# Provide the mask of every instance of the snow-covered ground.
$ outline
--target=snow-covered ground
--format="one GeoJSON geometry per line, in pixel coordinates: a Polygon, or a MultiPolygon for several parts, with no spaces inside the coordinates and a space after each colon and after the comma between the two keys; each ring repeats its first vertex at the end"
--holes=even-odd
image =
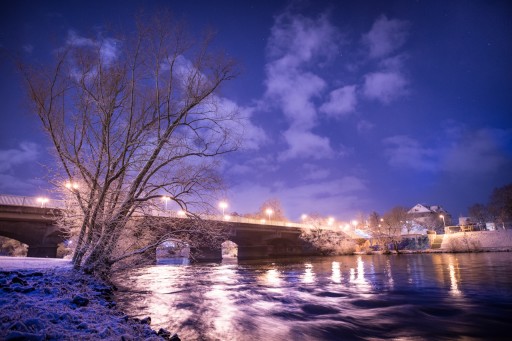
{"type": "Polygon", "coordinates": [[[462,240],[467,239],[471,244],[471,242],[478,246],[479,249],[486,250],[512,249],[512,230],[504,230],[500,229],[495,231],[483,231],[465,232],[467,233],[460,232],[449,234],[444,235],[443,241],[441,247],[441,249],[449,250],[452,242],[453,244],[453,240],[462,240]]]}
{"type": "Polygon", "coordinates": [[[69,261],[56,259],[0,257],[0,340],[7,340],[164,340],[179,340],[178,336],[173,336],[163,329],[157,333],[151,329],[148,318],[141,320],[133,319],[115,308],[115,304],[111,299],[113,289],[97,279],[79,273],[73,270],[69,261]]]}

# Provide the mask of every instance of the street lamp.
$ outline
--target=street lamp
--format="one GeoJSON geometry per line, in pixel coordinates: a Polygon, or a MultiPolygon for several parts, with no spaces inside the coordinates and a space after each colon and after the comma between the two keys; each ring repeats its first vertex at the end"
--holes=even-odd
{"type": "Polygon", "coordinates": [[[356,220],[352,220],[351,222],[354,227],[354,230],[356,230],[356,226],[358,225],[358,221],[356,220]]]}
{"type": "Polygon", "coordinates": [[[445,229],[446,227],[445,219],[444,215],[443,216],[442,214],[438,216],[443,220],[443,225],[445,229]]]}
{"type": "Polygon", "coordinates": [[[168,196],[162,196],[162,198],[161,198],[164,202],[165,210],[167,210],[167,204],[170,199],[170,197],[168,196]]]}
{"type": "Polygon", "coordinates": [[[65,185],[66,188],[70,190],[77,190],[79,187],[78,183],[74,182],[66,182],[65,185]]]}
{"type": "Polygon", "coordinates": [[[183,210],[179,210],[177,213],[178,216],[180,217],[184,217],[186,216],[186,212],[183,210]]]}
{"type": "Polygon", "coordinates": [[[225,214],[225,210],[228,206],[227,202],[223,201],[219,202],[219,209],[220,207],[222,211],[222,215],[224,218],[225,214]]]}
{"type": "Polygon", "coordinates": [[[334,222],[334,218],[333,217],[329,217],[327,222],[329,226],[332,226],[334,222]]]}
{"type": "Polygon", "coordinates": [[[301,216],[301,220],[304,221],[308,218],[308,215],[306,214],[302,214],[301,216]]]}
{"type": "Polygon", "coordinates": [[[38,199],[37,197],[37,202],[38,202],[41,204],[41,208],[44,208],[46,203],[50,200],[49,199],[45,197],[40,197],[38,199]]]}
{"type": "Polygon", "coordinates": [[[271,222],[271,216],[274,212],[271,208],[267,208],[265,211],[266,214],[268,215],[269,223],[271,222]]]}

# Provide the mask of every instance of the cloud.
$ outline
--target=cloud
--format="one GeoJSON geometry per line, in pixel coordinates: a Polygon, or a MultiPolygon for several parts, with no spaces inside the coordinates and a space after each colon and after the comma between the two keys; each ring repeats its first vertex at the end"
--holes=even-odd
{"type": "Polygon", "coordinates": [[[38,145],[34,143],[28,142],[22,142],[18,148],[4,150],[0,150],[0,172],[7,172],[12,170],[16,167],[25,164],[29,164],[35,162],[38,158],[40,154],[38,145]]]}
{"type": "Polygon", "coordinates": [[[357,123],[357,129],[359,133],[364,133],[369,131],[373,129],[375,125],[374,124],[370,122],[365,120],[362,120],[357,123]]]}
{"type": "Polygon", "coordinates": [[[400,72],[392,71],[384,71],[382,72],[376,72],[365,75],[364,79],[363,92],[366,97],[370,99],[379,101],[384,104],[388,104],[397,98],[406,94],[408,82],[400,72]]]}
{"type": "Polygon", "coordinates": [[[199,110],[201,111],[205,108],[207,110],[217,114],[220,124],[230,131],[231,137],[239,137],[241,143],[240,147],[244,150],[254,150],[259,148],[268,141],[268,137],[264,130],[252,123],[251,118],[256,108],[239,106],[237,103],[227,98],[213,95],[212,94],[210,102],[206,102],[203,106],[199,106],[199,110]],[[231,114],[238,113],[233,119],[230,119],[231,114]]]}
{"type": "Polygon", "coordinates": [[[367,34],[363,35],[363,42],[368,49],[370,58],[379,58],[384,57],[394,52],[398,49],[403,46],[408,36],[408,31],[410,24],[406,21],[395,19],[388,19],[385,15],[381,15],[374,23],[371,29],[367,34]]]}
{"type": "Polygon", "coordinates": [[[306,180],[320,180],[325,179],[329,177],[331,173],[329,169],[318,166],[314,164],[305,164],[302,166],[303,170],[303,178],[306,180]]]}
{"type": "Polygon", "coordinates": [[[271,30],[271,34],[267,48],[270,59],[277,60],[285,58],[289,59],[291,63],[298,67],[300,63],[311,61],[319,57],[329,58],[336,53],[340,37],[338,31],[329,21],[326,15],[322,15],[316,20],[288,12],[286,12],[276,17],[275,23],[271,30]]]}
{"type": "Polygon", "coordinates": [[[301,214],[306,213],[318,213],[326,216],[331,215],[339,218],[348,220],[352,218],[357,211],[357,207],[366,200],[362,195],[367,189],[363,180],[357,177],[349,176],[334,180],[325,180],[292,186],[286,186],[281,183],[276,183],[268,185],[264,185],[248,182],[240,184],[232,189],[233,210],[239,213],[248,213],[255,212],[264,200],[271,198],[278,198],[281,202],[284,208],[286,216],[293,220],[298,220],[301,214]],[[254,201],[256,197],[260,201],[254,201]]]}
{"type": "Polygon", "coordinates": [[[37,144],[30,142],[21,142],[18,148],[0,150],[0,190],[4,192],[15,193],[29,192],[42,185],[42,182],[38,180],[24,178],[21,173],[27,170],[33,169],[41,154],[39,146],[37,144]]]}
{"type": "Polygon", "coordinates": [[[349,86],[345,86],[334,90],[330,92],[328,101],[321,105],[319,110],[333,117],[340,117],[344,116],[349,113],[354,111],[357,103],[356,90],[356,85],[351,85],[349,86]]]}
{"type": "Polygon", "coordinates": [[[316,135],[310,131],[318,124],[318,111],[314,100],[320,98],[328,84],[310,69],[329,59],[336,53],[340,38],[337,30],[324,15],[316,19],[308,18],[288,11],[276,17],[267,48],[269,60],[266,66],[266,90],[264,99],[272,106],[280,109],[288,120],[289,127],[283,134],[289,149],[280,154],[280,160],[304,157],[313,157],[317,158],[329,156],[333,153],[328,138],[316,135]]]}
{"type": "Polygon", "coordinates": [[[34,46],[30,44],[26,44],[22,46],[22,48],[25,52],[30,54],[31,53],[33,52],[34,48],[34,46]]]}
{"type": "Polygon", "coordinates": [[[292,126],[304,129],[311,129],[316,123],[317,115],[316,106],[311,99],[320,95],[326,84],[321,78],[309,72],[301,72],[284,67],[279,61],[271,64],[267,68],[267,78],[266,83],[267,89],[266,98],[274,101],[280,107],[292,126]]]}
{"type": "Polygon", "coordinates": [[[103,64],[108,66],[118,57],[119,53],[119,47],[120,41],[116,39],[110,38],[102,38],[94,39],[83,37],[79,35],[73,30],[69,30],[66,42],[67,46],[85,47],[99,49],[100,57],[103,64]]]}
{"type": "Polygon", "coordinates": [[[407,136],[396,136],[384,139],[385,153],[391,166],[421,171],[454,173],[458,175],[467,174],[490,174],[498,171],[506,165],[512,163],[512,131],[494,128],[483,128],[475,130],[471,130],[459,125],[456,129],[446,129],[439,143],[428,148],[421,145],[418,141],[407,136]]]}
{"type": "Polygon", "coordinates": [[[252,157],[242,162],[234,161],[227,165],[229,175],[252,175],[256,174],[260,175],[269,172],[275,172],[279,169],[279,165],[273,157],[267,155],[267,156],[252,157]]]}
{"type": "Polygon", "coordinates": [[[438,163],[436,150],[429,148],[422,147],[418,141],[407,136],[401,135],[385,138],[383,141],[385,146],[385,154],[388,158],[389,165],[399,168],[405,168],[422,171],[434,171],[438,169],[438,163]]]}
{"type": "Polygon", "coordinates": [[[448,149],[443,157],[442,164],[443,169],[449,172],[456,173],[464,172],[465,173],[489,173],[497,170],[506,164],[511,162],[510,150],[512,150],[512,131],[508,130],[483,128],[469,134],[465,134],[448,149]]]}
{"type": "Polygon", "coordinates": [[[290,148],[279,155],[279,160],[283,161],[295,158],[309,158],[318,159],[332,157],[334,154],[327,137],[323,137],[313,134],[312,132],[292,129],[288,129],[283,135],[290,148]]]}

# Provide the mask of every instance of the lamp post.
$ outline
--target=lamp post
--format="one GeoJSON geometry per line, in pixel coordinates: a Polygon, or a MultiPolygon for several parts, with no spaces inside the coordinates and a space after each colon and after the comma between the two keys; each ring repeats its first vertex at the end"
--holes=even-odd
{"type": "Polygon", "coordinates": [[[357,224],[358,226],[358,221],[356,220],[352,220],[352,222],[351,222],[354,227],[354,232],[356,229],[357,224]]]}
{"type": "Polygon", "coordinates": [[[65,185],[66,188],[70,190],[77,190],[79,188],[79,184],[75,182],[66,182],[65,185]]]}
{"type": "Polygon", "coordinates": [[[272,209],[271,208],[267,208],[265,211],[266,214],[268,215],[269,223],[271,222],[271,215],[274,213],[272,209]]]}
{"type": "Polygon", "coordinates": [[[170,199],[171,198],[167,196],[163,196],[162,199],[164,201],[164,205],[166,212],[167,210],[167,204],[170,199]]]}
{"type": "Polygon", "coordinates": [[[37,200],[40,204],[41,202],[41,208],[44,208],[46,203],[50,200],[49,199],[45,197],[40,197],[38,198],[37,199],[37,200]]]}
{"type": "Polygon", "coordinates": [[[221,208],[222,212],[222,217],[226,216],[225,215],[225,210],[228,206],[227,202],[223,201],[219,202],[219,208],[221,208]]]}
{"type": "Polygon", "coordinates": [[[445,229],[446,227],[445,219],[444,215],[443,216],[442,214],[438,216],[443,220],[443,225],[445,229]]]}

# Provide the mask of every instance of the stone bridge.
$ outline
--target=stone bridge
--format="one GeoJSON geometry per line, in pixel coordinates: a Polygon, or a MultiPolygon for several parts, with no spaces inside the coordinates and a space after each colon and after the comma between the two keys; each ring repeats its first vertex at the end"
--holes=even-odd
{"type": "Polygon", "coordinates": [[[0,236],[11,238],[28,245],[28,257],[46,257],[55,258],[57,254],[57,245],[65,240],[55,223],[56,219],[57,210],[43,207],[19,206],[13,205],[0,205],[0,236]]]}
{"type": "MultiPolygon", "coordinates": [[[[56,226],[56,219],[62,205],[56,201],[49,202],[39,201],[35,198],[7,196],[0,196],[0,235],[17,240],[28,245],[28,257],[56,257],[57,245],[66,239],[56,226]]],[[[272,257],[311,255],[319,254],[320,252],[300,238],[301,233],[304,228],[311,228],[307,225],[276,221],[272,222],[265,222],[239,217],[233,217],[229,220],[211,219],[218,223],[223,224],[228,232],[228,239],[238,245],[238,259],[258,259],[272,257]]],[[[222,252],[221,248],[215,249],[203,248],[192,250],[197,255],[196,260],[218,260],[222,258],[222,252]]],[[[161,219],[169,219],[170,224],[174,224],[176,220],[187,219],[169,215],[161,219]]]]}

